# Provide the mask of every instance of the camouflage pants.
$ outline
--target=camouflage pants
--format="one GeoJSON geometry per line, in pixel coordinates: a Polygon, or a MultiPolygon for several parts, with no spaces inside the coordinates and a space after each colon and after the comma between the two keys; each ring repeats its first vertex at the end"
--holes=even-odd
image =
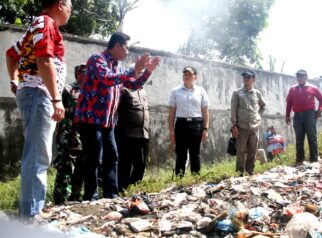
{"type": "Polygon", "coordinates": [[[81,197],[81,193],[84,177],[84,156],[82,151],[73,151],[72,153],[68,153],[59,151],[58,152],[57,156],[54,161],[54,166],[57,171],[54,188],[53,195],[55,205],[61,204],[69,200],[72,201],[79,201],[81,197]]]}

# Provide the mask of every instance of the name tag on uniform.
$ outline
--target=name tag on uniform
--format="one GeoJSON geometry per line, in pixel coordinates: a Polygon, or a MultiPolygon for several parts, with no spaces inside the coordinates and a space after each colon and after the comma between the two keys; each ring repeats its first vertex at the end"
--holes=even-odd
{"type": "Polygon", "coordinates": [[[244,96],[244,91],[240,91],[237,93],[241,96],[244,96]]]}

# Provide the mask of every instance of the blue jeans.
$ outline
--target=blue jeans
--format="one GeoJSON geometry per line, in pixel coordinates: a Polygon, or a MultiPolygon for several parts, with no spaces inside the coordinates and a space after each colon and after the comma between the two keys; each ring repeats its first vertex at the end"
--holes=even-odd
{"type": "Polygon", "coordinates": [[[47,178],[47,170],[50,166],[52,155],[52,141],[56,123],[51,118],[53,111],[53,107],[50,98],[41,89],[33,88],[24,88],[17,91],[16,99],[17,105],[20,111],[24,125],[24,138],[25,140],[23,150],[21,166],[21,180],[20,191],[19,212],[20,216],[25,218],[32,217],[40,213],[44,205],[45,201],[47,178]]]}
{"type": "Polygon", "coordinates": [[[316,122],[317,124],[316,114],[314,110],[310,110],[303,112],[294,114],[293,122],[293,126],[295,131],[296,139],[296,162],[303,162],[305,158],[304,153],[304,144],[305,134],[307,134],[308,141],[310,153],[310,161],[315,163],[318,159],[317,133],[316,122]]]}
{"type": "Polygon", "coordinates": [[[98,183],[97,180],[98,169],[100,168],[100,162],[102,165],[102,171],[103,195],[106,198],[111,198],[115,197],[118,193],[117,169],[118,157],[118,153],[114,133],[114,129],[108,128],[104,128],[98,125],[88,124],[80,124],[80,134],[82,142],[85,158],[84,187],[85,192],[83,196],[83,200],[94,200],[98,199],[97,192],[98,183]]]}

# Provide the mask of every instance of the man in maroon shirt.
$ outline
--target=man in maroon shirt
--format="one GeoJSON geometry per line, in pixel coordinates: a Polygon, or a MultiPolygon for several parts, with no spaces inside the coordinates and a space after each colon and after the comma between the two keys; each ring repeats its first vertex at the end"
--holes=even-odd
{"type": "Polygon", "coordinates": [[[307,134],[309,146],[310,154],[310,162],[316,162],[318,159],[317,132],[316,124],[317,120],[321,115],[322,105],[322,94],[316,86],[311,84],[307,82],[308,77],[306,71],[301,69],[296,72],[298,84],[292,86],[289,91],[288,95],[286,99],[287,104],[286,109],[286,123],[289,125],[291,121],[290,114],[292,109],[294,113],[293,122],[293,126],[295,131],[296,139],[296,165],[302,165],[305,158],[304,155],[304,142],[305,134],[307,134]],[[317,112],[315,109],[315,97],[319,102],[319,106],[317,112]]]}

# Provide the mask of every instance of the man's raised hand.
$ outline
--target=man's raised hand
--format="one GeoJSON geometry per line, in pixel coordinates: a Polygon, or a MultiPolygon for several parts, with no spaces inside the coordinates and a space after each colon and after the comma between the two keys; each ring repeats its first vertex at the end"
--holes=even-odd
{"type": "Polygon", "coordinates": [[[144,70],[150,61],[150,55],[147,53],[143,54],[145,55],[139,56],[137,57],[134,68],[136,74],[138,74],[144,70]]]}
{"type": "Polygon", "coordinates": [[[155,57],[151,59],[147,65],[146,68],[149,73],[152,73],[159,64],[160,62],[160,57],[155,57]]]}

